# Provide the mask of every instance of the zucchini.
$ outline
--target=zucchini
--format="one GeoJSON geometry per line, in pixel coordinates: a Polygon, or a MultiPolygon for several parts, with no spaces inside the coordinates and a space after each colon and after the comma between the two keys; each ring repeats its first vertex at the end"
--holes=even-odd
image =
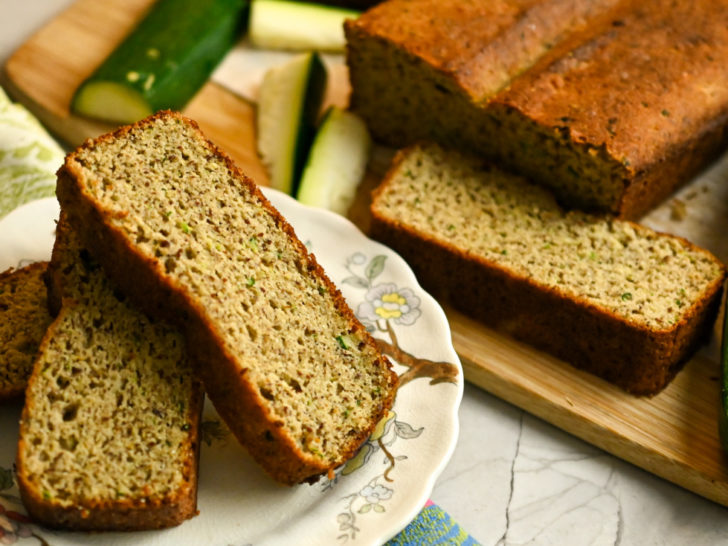
{"type": "Polygon", "coordinates": [[[251,45],[258,48],[296,50],[312,50],[334,52],[344,52],[345,40],[343,26],[345,20],[358,17],[360,12],[344,8],[282,0],[252,0],[251,5],[249,37],[251,45]]]}
{"type": "Polygon", "coordinates": [[[721,346],[721,370],[720,409],[718,421],[719,436],[724,451],[728,453],[728,312],[725,312],[724,317],[723,330],[723,334],[721,346]]]}
{"type": "Polygon", "coordinates": [[[302,203],[331,210],[345,216],[355,198],[357,188],[365,172],[372,144],[371,138],[364,121],[355,114],[332,106],[326,113],[312,145],[306,166],[302,176],[297,198],[302,203]]]}
{"type": "Polygon", "coordinates": [[[266,72],[259,91],[257,115],[257,137],[259,153],[269,172],[272,187],[290,195],[296,194],[298,184],[315,132],[315,127],[321,107],[327,80],[326,70],[319,55],[313,51],[297,55],[282,65],[274,67],[266,72]]]}
{"type": "Polygon", "coordinates": [[[74,94],[70,109],[79,114],[112,122],[131,123],[162,109],[181,109],[203,85],[212,71],[229,49],[236,43],[245,20],[247,5],[246,0],[159,0],[135,29],[111,54],[91,76],[83,82],[74,94]]]}

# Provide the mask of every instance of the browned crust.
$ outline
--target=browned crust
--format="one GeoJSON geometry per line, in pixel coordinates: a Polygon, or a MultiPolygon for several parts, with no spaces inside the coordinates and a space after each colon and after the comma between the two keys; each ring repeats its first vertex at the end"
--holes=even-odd
{"type": "MultiPolygon", "coordinates": [[[[313,481],[349,459],[367,438],[376,424],[393,404],[397,379],[388,360],[381,355],[376,365],[389,370],[391,390],[369,428],[352,437],[349,446],[334,463],[326,463],[301,451],[282,429],[282,423],[269,413],[256,387],[248,381],[245,369],[239,369],[232,354],[228,352],[221,336],[207,320],[204,310],[185,288],[166,277],[163,263],[145,256],[129,242],[121,231],[110,226],[106,218],[115,213],[103,209],[83,187],[80,167],[75,161],[77,152],[72,152],[58,172],[57,194],[62,207],[67,213],[71,224],[78,227],[85,244],[101,263],[107,273],[134,302],[151,315],[160,317],[178,325],[186,335],[189,348],[211,401],[237,438],[265,470],[277,481],[290,485],[306,481],[313,481]]],[[[306,262],[308,271],[320,278],[334,297],[338,311],[349,320],[352,332],[357,332],[375,352],[376,346],[372,338],[354,315],[335,286],[328,278],[313,256],[297,238],[293,229],[263,195],[253,181],[246,177],[226,154],[204,136],[196,123],[175,112],[163,111],[137,123],[84,143],[83,147],[93,147],[96,143],[122,138],[131,131],[164,116],[175,117],[192,126],[213,153],[221,157],[231,172],[261,203],[267,212],[275,219],[276,225],[288,235],[306,262]]]]}
{"type": "MultiPolygon", "coordinates": [[[[49,264],[45,261],[36,262],[19,269],[10,268],[5,271],[0,273],[0,285],[11,281],[14,277],[20,279],[18,282],[23,282],[24,279],[35,275],[44,276],[49,264]]],[[[0,404],[6,402],[20,399],[23,397],[27,383],[27,378],[18,378],[16,384],[8,385],[4,388],[0,385],[0,404]]],[[[27,374],[29,377],[32,371],[28,369],[27,374]]],[[[50,324],[50,316],[46,319],[50,324]]]]}
{"type": "Polygon", "coordinates": [[[384,41],[422,61],[458,87],[476,103],[485,100],[508,85],[513,78],[531,66],[556,45],[584,29],[588,23],[601,17],[623,0],[549,0],[545,1],[479,0],[461,0],[457,2],[438,0],[388,0],[369,10],[358,18],[345,21],[345,29],[349,38],[368,36],[384,41]]]}
{"type": "MultiPolygon", "coordinates": [[[[184,448],[192,455],[184,461],[185,484],[174,493],[161,497],[127,498],[111,501],[89,501],[69,507],[62,506],[56,501],[46,499],[29,480],[25,468],[24,452],[29,449],[24,440],[25,423],[34,414],[34,399],[26,398],[20,422],[20,433],[16,461],[16,477],[22,501],[32,519],[48,527],[72,530],[97,531],[128,531],[158,529],[176,526],[197,514],[197,496],[199,469],[200,435],[200,425],[204,401],[204,391],[200,382],[193,380],[193,387],[189,401],[188,419],[191,425],[184,448]]],[[[62,296],[62,274],[58,268],[57,257],[63,238],[58,236],[60,231],[69,228],[62,215],[58,227],[53,257],[49,269],[49,283],[55,287],[57,297],[62,296]]],[[[55,334],[56,327],[75,303],[68,299],[63,299],[56,318],[48,329],[38,352],[43,352],[55,334]]],[[[41,372],[35,368],[28,382],[30,387],[41,372]]]]}
{"type": "MultiPolygon", "coordinates": [[[[546,57],[535,69],[514,80],[511,87],[493,99],[489,109],[507,108],[517,112],[530,123],[560,134],[559,140],[571,143],[586,157],[596,152],[623,172],[625,189],[612,213],[624,218],[639,218],[688,180],[723,150],[728,142],[728,94],[721,82],[728,80],[725,65],[717,61],[728,48],[728,7],[724,3],[705,0],[684,4],[660,0],[627,3],[628,9],[615,14],[613,21],[598,33],[579,43],[566,55],[546,57]]],[[[528,173],[534,178],[541,173],[528,173]]]]}
{"type": "Polygon", "coordinates": [[[728,92],[722,84],[728,79],[728,72],[719,60],[728,48],[728,4],[711,0],[696,0],[687,4],[668,0],[648,0],[628,3],[629,10],[623,12],[597,34],[573,48],[568,55],[548,59],[546,63],[516,79],[510,89],[497,97],[494,102],[510,105],[538,124],[566,129],[572,142],[603,147],[615,161],[625,163],[631,173],[635,174],[664,159],[663,155],[696,135],[710,130],[705,128],[726,121],[728,106],[728,92]]]}
{"type": "Polygon", "coordinates": [[[616,216],[627,219],[638,219],[676,191],[682,185],[696,175],[723,152],[728,142],[728,105],[726,111],[705,124],[701,129],[693,133],[687,133],[684,139],[678,145],[672,146],[661,156],[645,169],[636,172],[632,178],[627,180],[624,192],[615,211],[616,216]]]}
{"type": "MultiPolygon", "coordinates": [[[[707,337],[718,312],[726,268],[721,263],[721,273],[681,322],[663,330],[654,330],[628,321],[583,299],[569,297],[555,288],[547,287],[460,248],[437,240],[397,220],[383,216],[377,210],[377,200],[398,165],[405,157],[405,151],[398,153],[385,180],[374,192],[371,209],[372,215],[371,234],[400,253],[412,268],[423,287],[467,314],[498,330],[550,353],[578,367],[601,377],[636,395],[654,395],[664,388],[687,360],[707,337]]],[[[697,248],[684,239],[676,237],[691,247],[697,248]]]]}

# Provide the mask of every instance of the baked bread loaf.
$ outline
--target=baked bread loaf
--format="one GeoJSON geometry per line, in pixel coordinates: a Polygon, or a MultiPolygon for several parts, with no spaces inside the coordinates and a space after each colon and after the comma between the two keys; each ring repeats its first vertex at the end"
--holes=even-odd
{"type": "Polygon", "coordinates": [[[163,112],[87,143],[69,155],[59,173],[57,192],[60,202],[91,251],[126,294],[153,315],[167,318],[182,327],[210,399],[235,435],[271,476],[286,485],[313,480],[349,459],[393,403],[397,379],[387,359],[379,354],[372,338],[349,309],[341,295],[286,222],[251,181],[236,168],[230,159],[203,136],[195,123],[173,112],[163,112]]]}
{"type": "Polygon", "coordinates": [[[712,254],[678,237],[658,233],[628,221],[562,210],[546,190],[474,159],[431,145],[413,147],[398,154],[382,185],[376,190],[372,205],[372,235],[394,248],[409,262],[422,285],[459,309],[493,327],[551,353],[576,366],[600,376],[635,394],[652,395],[661,390],[708,334],[717,313],[725,268],[712,254]]]}
{"type": "MultiPolygon", "coordinates": [[[[686,2],[663,0],[626,1],[615,5],[575,2],[600,12],[580,26],[564,18],[562,32],[574,31],[562,41],[534,42],[537,47],[524,49],[517,33],[521,22],[505,18],[505,27],[493,35],[474,33],[480,21],[469,13],[491,9],[489,5],[503,5],[520,14],[521,2],[470,1],[464,10],[458,2],[438,2],[439,8],[433,6],[434,0],[390,1],[374,8],[346,26],[353,109],[366,120],[375,138],[398,147],[420,140],[434,140],[451,147],[473,151],[550,188],[565,206],[612,213],[625,218],[638,218],[685,182],[725,148],[728,130],[728,65],[719,61],[728,55],[728,2],[709,0],[686,2]],[[537,59],[528,71],[508,70],[502,66],[514,57],[523,61],[537,59]],[[504,63],[482,52],[506,52],[504,63]],[[559,42],[544,54],[550,43],[559,42]]],[[[546,9],[565,3],[546,0],[528,6],[528,10],[546,9]]]]}
{"type": "Polygon", "coordinates": [[[47,262],[36,262],[20,269],[10,269],[0,274],[0,402],[22,397],[26,386],[41,339],[52,320],[47,307],[46,292],[43,279],[47,266],[47,262]]]}
{"type": "MultiPolygon", "coordinates": [[[[22,500],[32,518],[46,526],[78,530],[138,530],[174,526],[196,514],[199,438],[199,423],[203,397],[201,385],[195,378],[179,332],[130,308],[109,283],[101,268],[93,261],[63,219],[59,224],[51,264],[51,292],[61,290],[63,306],[45,336],[28,386],[21,420],[17,459],[17,478],[22,500]]],[[[50,300],[59,301],[57,292],[50,300]]]]}
{"type": "Polygon", "coordinates": [[[351,107],[363,115],[378,139],[393,146],[455,134],[459,125],[475,123],[469,119],[476,105],[482,105],[545,55],[600,19],[623,0],[540,0],[524,2],[519,0],[388,0],[369,10],[357,19],[346,21],[347,58],[352,86],[351,107]],[[391,85],[395,74],[397,85],[391,85]]]}

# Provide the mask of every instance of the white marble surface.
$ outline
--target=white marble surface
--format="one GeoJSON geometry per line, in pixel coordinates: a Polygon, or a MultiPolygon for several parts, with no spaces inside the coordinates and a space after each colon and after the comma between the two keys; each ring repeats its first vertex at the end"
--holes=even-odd
{"type": "MultiPolygon", "coordinates": [[[[432,493],[432,499],[446,510],[483,545],[700,545],[728,544],[728,510],[668,483],[586,444],[468,384],[461,408],[461,435],[451,462],[440,477],[432,493]]],[[[34,30],[69,4],[72,0],[0,0],[0,61],[4,61],[34,30]]]]}

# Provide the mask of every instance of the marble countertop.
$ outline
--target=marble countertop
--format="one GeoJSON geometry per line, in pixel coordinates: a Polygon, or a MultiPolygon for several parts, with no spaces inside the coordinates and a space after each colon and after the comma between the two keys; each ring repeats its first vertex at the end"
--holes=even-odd
{"type": "MultiPolygon", "coordinates": [[[[487,545],[545,544],[574,545],[703,545],[728,544],[728,510],[649,474],[577,439],[471,385],[466,385],[460,412],[460,437],[451,461],[437,481],[431,497],[481,543],[487,545]]],[[[1,0],[0,5],[0,58],[2,62],[39,27],[69,4],[72,0],[1,0]]]]}

